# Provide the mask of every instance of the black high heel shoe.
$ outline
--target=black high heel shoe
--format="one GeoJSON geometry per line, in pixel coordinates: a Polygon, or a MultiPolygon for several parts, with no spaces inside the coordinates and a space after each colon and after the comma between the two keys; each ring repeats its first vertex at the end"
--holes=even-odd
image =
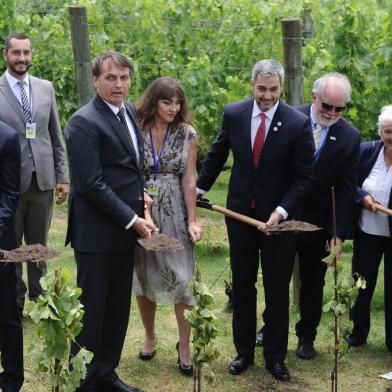
{"type": "Polygon", "coordinates": [[[139,357],[139,359],[146,361],[150,360],[155,356],[156,352],[156,346],[158,338],[155,339],[154,350],[151,352],[145,352],[140,349],[138,357],[139,357]]]}
{"type": "Polygon", "coordinates": [[[177,342],[176,347],[177,352],[178,354],[178,358],[177,363],[179,364],[179,368],[180,372],[187,376],[191,376],[193,373],[193,366],[192,364],[188,365],[182,362],[179,351],[179,342],[177,342]]]}

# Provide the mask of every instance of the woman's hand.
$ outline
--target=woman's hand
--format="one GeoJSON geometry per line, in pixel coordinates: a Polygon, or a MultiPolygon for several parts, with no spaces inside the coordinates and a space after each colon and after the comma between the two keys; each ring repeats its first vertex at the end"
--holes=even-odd
{"type": "Polygon", "coordinates": [[[375,204],[375,201],[372,196],[368,195],[367,195],[362,199],[361,203],[362,207],[374,212],[376,212],[377,211],[374,202],[375,204]]]}
{"type": "Polygon", "coordinates": [[[202,236],[202,230],[200,225],[196,222],[190,222],[188,226],[188,231],[191,238],[192,242],[196,242],[200,240],[202,236]]]}

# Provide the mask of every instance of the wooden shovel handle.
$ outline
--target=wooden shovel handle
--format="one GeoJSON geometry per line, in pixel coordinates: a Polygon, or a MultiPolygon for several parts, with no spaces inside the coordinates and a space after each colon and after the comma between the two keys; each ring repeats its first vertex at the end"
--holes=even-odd
{"type": "Polygon", "coordinates": [[[220,206],[213,204],[210,208],[214,211],[219,212],[229,217],[240,221],[244,223],[249,224],[256,227],[259,227],[265,223],[262,222],[242,214],[232,211],[220,206]]]}
{"type": "Polygon", "coordinates": [[[151,215],[148,208],[145,208],[144,213],[144,219],[155,226],[151,215]]]}
{"type": "Polygon", "coordinates": [[[392,216],[392,209],[390,209],[381,205],[377,203],[373,203],[375,204],[375,208],[379,211],[380,211],[390,216],[392,216]]]}

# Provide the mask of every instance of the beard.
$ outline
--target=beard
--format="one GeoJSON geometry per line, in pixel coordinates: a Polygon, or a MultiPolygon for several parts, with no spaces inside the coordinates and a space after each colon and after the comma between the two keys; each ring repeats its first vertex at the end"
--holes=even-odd
{"type": "Polygon", "coordinates": [[[28,72],[28,71],[32,64],[31,63],[23,62],[25,63],[19,62],[15,64],[7,64],[9,69],[14,73],[18,75],[23,75],[28,72]],[[16,66],[19,64],[24,64],[25,66],[25,68],[21,69],[16,68],[16,66]]]}
{"type": "Polygon", "coordinates": [[[320,114],[320,115],[317,116],[317,123],[321,125],[324,128],[329,127],[333,125],[339,120],[341,116],[338,117],[326,118],[320,114]]]}

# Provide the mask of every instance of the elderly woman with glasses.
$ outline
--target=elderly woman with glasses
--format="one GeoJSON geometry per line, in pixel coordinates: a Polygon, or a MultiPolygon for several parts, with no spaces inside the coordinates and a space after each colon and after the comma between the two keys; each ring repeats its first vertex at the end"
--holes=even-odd
{"type": "Polygon", "coordinates": [[[370,328],[370,305],[376,284],[379,266],[384,256],[384,297],[386,344],[388,350],[392,351],[392,217],[378,211],[378,205],[392,208],[392,105],[383,107],[378,118],[378,129],[381,140],[362,143],[361,148],[359,174],[356,201],[360,209],[356,231],[354,237],[353,272],[357,273],[366,279],[367,283],[366,289],[360,291],[356,302],[351,312],[350,316],[354,324],[354,329],[348,339],[349,346],[359,346],[366,343],[370,328]]]}

